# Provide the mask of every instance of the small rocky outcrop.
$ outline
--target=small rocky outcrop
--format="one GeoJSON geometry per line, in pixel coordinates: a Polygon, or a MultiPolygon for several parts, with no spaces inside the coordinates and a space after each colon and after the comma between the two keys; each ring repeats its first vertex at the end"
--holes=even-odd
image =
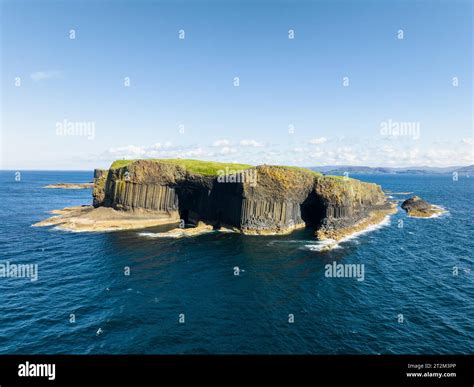
{"type": "Polygon", "coordinates": [[[432,216],[443,212],[443,210],[439,207],[431,204],[425,201],[418,196],[414,196],[404,201],[401,205],[401,208],[405,210],[409,216],[416,217],[427,218],[432,216]]]}

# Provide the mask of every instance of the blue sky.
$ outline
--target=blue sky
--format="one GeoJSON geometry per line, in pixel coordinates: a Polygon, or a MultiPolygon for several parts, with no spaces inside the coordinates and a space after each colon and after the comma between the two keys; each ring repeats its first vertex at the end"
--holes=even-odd
{"type": "Polygon", "coordinates": [[[422,165],[440,166],[473,164],[472,39],[472,1],[140,1],[4,1],[1,9],[2,169],[87,169],[107,166],[116,158],[176,157],[245,162],[255,164],[407,166],[422,165]],[[75,30],[75,39],[70,39],[70,30],[75,30]],[[294,39],[289,39],[289,30],[294,30],[294,39]],[[179,30],[184,30],[184,39],[179,38],[179,30]]]}

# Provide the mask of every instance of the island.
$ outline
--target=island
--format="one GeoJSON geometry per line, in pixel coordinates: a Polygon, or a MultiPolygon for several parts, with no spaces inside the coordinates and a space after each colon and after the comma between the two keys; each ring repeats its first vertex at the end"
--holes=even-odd
{"type": "Polygon", "coordinates": [[[95,183],[92,182],[88,183],[64,183],[50,184],[43,187],[43,188],[52,189],[88,189],[93,188],[94,184],[95,183]]]}
{"type": "Polygon", "coordinates": [[[405,210],[410,217],[424,218],[428,218],[436,216],[441,214],[445,212],[445,210],[439,206],[433,205],[428,203],[418,196],[414,196],[404,201],[401,205],[401,208],[405,210]]]}
{"type": "Polygon", "coordinates": [[[379,185],[341,176],[328,176],[305,168],[267,165],[255,166],[251,165],[180,159],[148,159],[144,160],[118,160],[107,170],[95,169],[92,205],[67,208],[53,212],[55,216],[35,224],[35,226],[47,226],[54,225],[62,229],[78,231],[106,231],[143,228],[166,224],[175,224],[177,229],[170,232],[181,236],[189,228],[188,234],[196,235],[198,230],[221,230],[253,235],[269,235],[286,234],[303,227],[312,227],[317,238],[321,240],[330,239],[337,241],[381,222],[389,215],[396,212],[396,203],[389,201],[379,185]]]}

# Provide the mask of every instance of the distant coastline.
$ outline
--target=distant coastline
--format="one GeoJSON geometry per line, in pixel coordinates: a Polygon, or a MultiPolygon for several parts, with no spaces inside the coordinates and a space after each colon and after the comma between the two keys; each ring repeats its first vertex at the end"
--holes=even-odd
{"type": "Polygon", "coordinates": [[[351,174],[411,174],[428,175],[432,174],[445,175],[450,175],[456,172],[459,175],[474,175],[474,165],[464,166],[440,167],[429,167],[425,166],[417,167],[380,167],[354,166],[346,165],[344,166],[332,166],[310,167],[310,169],[326,174],[338,175],[351,174]]]}

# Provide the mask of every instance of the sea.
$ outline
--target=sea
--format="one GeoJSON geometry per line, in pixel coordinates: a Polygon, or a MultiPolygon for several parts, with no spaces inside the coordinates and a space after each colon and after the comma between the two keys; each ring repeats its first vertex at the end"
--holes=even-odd
{"type": "Polygon", "coordinates": [[[380,225],[329,248],[315,239],[313,230],[303,229],[284,236],[248,236],[235,233],[214,232],[194,237],[172,238],[160,237],[166,226],[143,230],[96,233],[63,231],[50,227],[31,227],[35,223],[46,218],[51,210],[91,203],[91,190],[44,189],[44,185],[62,182],[92,182],[92,172],[36,171],[0,171],[0,267],[22,264],[37,268],[36,277],[10,276],[0,270],[0,353],[5,354],[472,354],[474,350],[474,276],[473,207],[474,177],[461,176],[455,181],[451,175],[355,175],[351,177],[380,184],[392,199],[400,202],[414,194],[446,210],[441,216],[427,219],[410,218],[401,209],[380,225]],[[328,274],[329,267],[342,267],[363,268],[363,278],[344,271],[342,276],[328,274]]]}

